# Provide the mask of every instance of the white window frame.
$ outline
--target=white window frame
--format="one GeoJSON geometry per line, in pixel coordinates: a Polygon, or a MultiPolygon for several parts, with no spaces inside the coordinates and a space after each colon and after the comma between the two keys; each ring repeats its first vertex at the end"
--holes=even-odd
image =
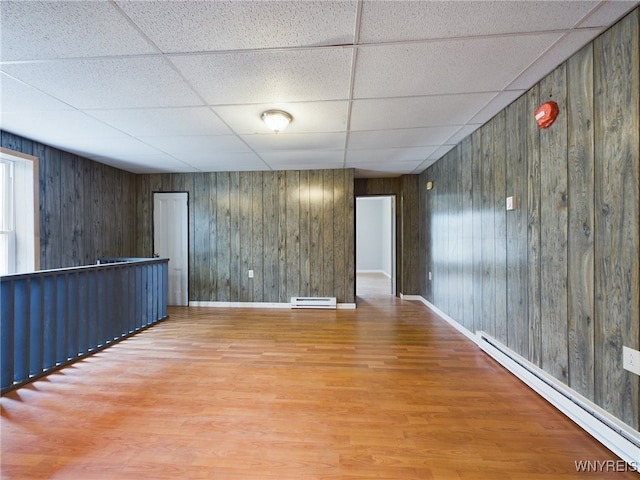
{"type": "MultiPolygon", "coordinates": [[[[40,270],[40,242],[39,209],[39,161],[37,157],[25,154],[0,147],[0,158],[12,163],[14,165],[18,162],[23,162],[27,161],[32,162],[32,168],[33,176],[32,180],[33,200],[33,245],[33,270],[40,270]]],[[[21,248],[16,243],[16,222],[15,213],[16,209],[15,200],[15,191],[5,192],[5,186],[2,186],[3,193],[9,193],[11,196],[11,207],[13,218],[9,230],[0,230],[0,235],[6,235],[9,243],[8,248],[8,252],[15,263],[16,253],[16,249],[21,248]]],[[[13,184],[10,189],[13,190],[13,184]]]]}

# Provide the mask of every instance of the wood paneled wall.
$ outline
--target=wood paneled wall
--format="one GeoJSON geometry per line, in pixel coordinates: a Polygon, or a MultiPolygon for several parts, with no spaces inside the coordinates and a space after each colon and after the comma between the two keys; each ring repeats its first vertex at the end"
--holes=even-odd
{"type": "Polygon", "coordinates": [[[135,232],[131,227],[136,221],[134,208],[136,195],[135,175],[21,137],[5,131],[0,131],[1,146],[11,150],[38,157],[39,166],[40,265],[40,269],[49,269],[94,264],[99,257],[133,256],[135,252],[135,232]]]}
{"type": "Polygon", "coordinates": [[[421,256],[422,295],[470,331],[483,330],[635,429],[640,429],[640,378],[622,369],[622,345],[640,350],[640,8],[635,11],[568,60],[421,175],[419,196],[422,210],[421,227],[425,251],[421,256]],[[548,99],[558,102],[560,114],[552,128],[538,130],[532,112],[548,99]],[[505,211],[506,196],[516,197],[517,210],[505,211]],[[424,185],[433,180],[435,188],[426,192],[424,185]]]}
{"type": "Polygon", "coordinates": [[[356,196],[395,195],[396,199],[396,279],[398,292],[407,295],[413,295],[420,294],[421,281],[420,276],[419,259],[421,255],[421,242],[419,188],[419,175],[404,175],[399,177],[362,179],[362,178],[355,179],[354,191],[356,196]]]}
{"type": "Polygon", "coordinates": [[[138,176],[137,222],[137,256],[152,256],[152,193],[158,191],[189,191],[189,251],[189,297],[191,301],[256,302],[289,302],[292,296],[336,296],[339,303],[355,303],[355,256],[354,191],[353,170],[313,170],[309,171],[248,172],[228,172],[193,174],[159,174],[138,176]],[[248,279],[248,269],[254,270],[254,279],[248,279]]]}

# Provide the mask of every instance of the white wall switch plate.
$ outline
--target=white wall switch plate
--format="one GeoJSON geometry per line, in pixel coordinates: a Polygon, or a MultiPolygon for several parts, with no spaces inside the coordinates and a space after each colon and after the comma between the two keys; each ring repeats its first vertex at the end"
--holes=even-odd
{"type": "Polygon", "coordinates": [[[254,278],[254,272],[253,270],[249,270],[248,273],[248,278],[254,278]]]}
{"type": "Polygon", "coordinates": [[[623,368],[635,374],[640,375],[640,351],[635,350],[625,346],[623,346],[623,368]]]}
{"type": "Polygon", "coordinates": [[[506,198],[506,210],[508,211],[515,210],[517,207],[516,202],[516,197],[512,196],[506,198]]]}

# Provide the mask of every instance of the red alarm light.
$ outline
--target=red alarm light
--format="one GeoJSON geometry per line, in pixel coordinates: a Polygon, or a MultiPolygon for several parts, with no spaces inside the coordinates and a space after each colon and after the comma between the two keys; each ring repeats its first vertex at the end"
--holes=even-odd
{"type": "Polygon", "coordinates": [[[535,112],[535,118],[538,123],[538,126],[543,129],[550,127],[554,122],[559,112],[558,104],[553,101],[548,101],[541,105],[535,112]]]}

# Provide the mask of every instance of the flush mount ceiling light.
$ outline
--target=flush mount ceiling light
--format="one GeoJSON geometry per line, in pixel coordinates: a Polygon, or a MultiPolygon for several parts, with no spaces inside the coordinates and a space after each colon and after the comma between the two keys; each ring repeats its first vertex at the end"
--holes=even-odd
{"type": "Polygon", "coordinates": [[[292,116],[288,113],[284,111],[278,110],[269,110],[262,113],[261,117],[269,129],[277,133],[285,129],[289,123],[293,120],[292,116]]]}

